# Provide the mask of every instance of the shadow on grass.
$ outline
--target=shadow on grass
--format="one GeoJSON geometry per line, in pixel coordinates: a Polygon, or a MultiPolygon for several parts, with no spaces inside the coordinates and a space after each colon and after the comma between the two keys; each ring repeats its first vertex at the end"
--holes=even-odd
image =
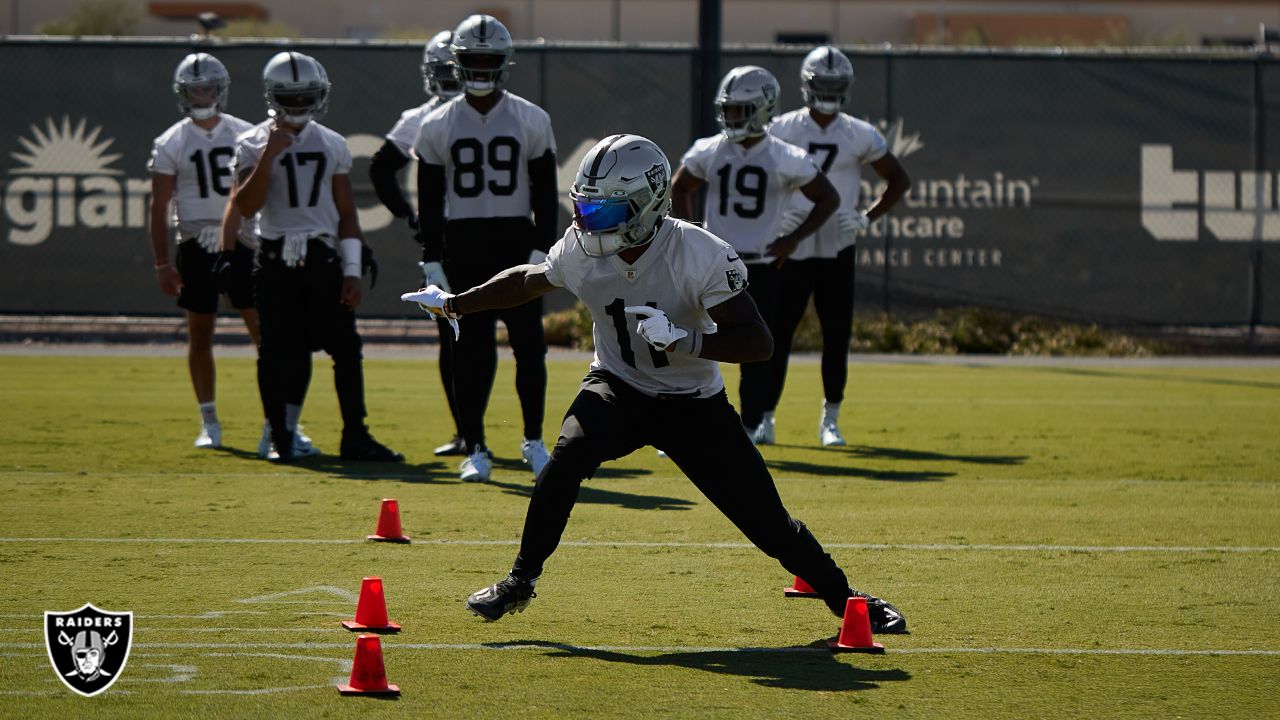
{"type": "MultiPolygon", "coordinates": [[[[859,457],[883,459],[918,461],[953,461],[989,465],[1020,465],[1029,458],[1024,455],[959,455],[916,450],[861,445],[850,447],[847,451],[859,457]]],[[[841,451],[841,448],[821,448],[825,450],[841,451]]]]}
{"type": "MultiPolygon", "coordinates": [[[[581,486],[577,502],[582,503],[613,505],[626,509],[645,510],[686,510],[697,504],[688,500],[663,496],[636,494],[607,490],[591,486],[588,481],[581,486]]],[[[508,493],[530,498],[533,488],[533,480],[530,476],[528,483],[507,483],[491,481],[485,485],[497,487],[508,493]]],[[[636,471],[641,474],[646,474],[650,471],[636,471]]]]}
{"type": "Polygon", "coordinates": [[[860,478],[879,481],[904,482],[938,482],[953,476],[957,473],[946,471],[932,471],[910,470],[899,471],[889,470],[873,470],[845,465],[827,465],[800,461],[777,459],[766,459],[766,463],[774,474],[810,476],[860,478]]]}
{"type": "MultiPolygon", "coordinates": [[[[455,465],[439,460],[423,463],[394,463],[353,461],[343,460],[337,455],[322,454],[304,457],[284,465],[271,464],[269,467],[292,468],[345,478],[369,480],[390,480],[412,483],[443,484],[459,482],[455,465]]],[[[256,460],[263,463],[268,462],[259,459],[256,450],[244,450],[224,445],[220,451],[238,458],[256,460]]]]}
{"type": "Polygon", "coordinates": [[[1032,367],[1024,369],[1032,372],[1061,374],[1121,380],[1137,380],[1172,383],[1218,385],[1267,390],[1280,390],[1280,382],[1272,382],[1257,380],[1242,380],[1223,378],[1119,372],[1095,369],[1060,367],[1032,367]]]}
{"type": "Polygon", "coordinates": [[[840,661],[819,642],[809,647],[773,648],[752,648],[658,653],[651,655],[583,647],[543,641],[523,641],[514,643],[492,644],[496,647],[511,646],[535,646],[549,649],[548,657],[586,659],[631,665],[679,667],[747,678],[753,683],[766,687],[824,692],[836,692],[875,689],[883,682],[911,680],[911,674],[900,669],[872,670],[855,667],[840,661]]]}

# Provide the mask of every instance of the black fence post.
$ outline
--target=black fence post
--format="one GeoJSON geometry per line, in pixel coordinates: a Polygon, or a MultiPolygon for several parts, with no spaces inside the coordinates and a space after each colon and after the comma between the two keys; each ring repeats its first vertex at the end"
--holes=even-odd
{"type": "MultiPolygon", "coordinates": [[[[1257,329],[1260,324],[1263,305],[1263,240],[1261,234],[1262,217],[1269,209],[1270,197],[1263,197],[1260,193],[1254,197],[1256,206],[1255,237],[1250,257],[1251,267],[1251,288],[1248,339],[1248,344],[1253,345],[1257,340],[1257,329]]],[[[1265,45],[1257,51],[1254,63],[1254,168],[1258,181],[1255,186],[1259,190],[1266,184],[1261,179],[1266,177],[1265,159],[1266,155],[1265,84],[1263,78],[1263,59],[1266,54],[1265,45]]]]}
{"type": "MultiPolygon", "coordinates": [[[[893,225],[887,214],[880,217],[884,221],[883,232],[883,239],[882,302],[882,311],[885,315],[889,315],[891,311],[890,291],[891,271],[890,255],[892,246],[893,225]]],[[[894,116],[893,99],[893,77],[892,73],[893,57],[892,51],[887,51],[885,65],[885,91],[886,95],[885,106],[885,122],[892,125],[894,116]]]]}
{"type": "Polygon", "coordinates": [[[699,0],[699,25],[698,32],[699,42],[693,69],[694,106],[692,136],[698,138],[712,134],[716,129],[715,118],[711,101],[716,91],[719,78],[719,62],[721,51],[721,0],[699,0]]]}

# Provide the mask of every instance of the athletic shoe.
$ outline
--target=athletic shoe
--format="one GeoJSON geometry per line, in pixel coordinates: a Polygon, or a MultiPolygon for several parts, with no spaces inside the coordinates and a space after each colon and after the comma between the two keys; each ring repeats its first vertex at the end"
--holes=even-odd
{"type": "Polygon", "coordinates": [[[549,454],[544,444],[541,439],[527,439],[522,442],[521,448],[521,452],[524,463],[529,465],[535,477],[539,475],[549,460],[549,454]]]}
{"type": "Polygon", "coordinates": [[[340,457],[345,460],[373,462],[403,462],[405,458],[402,454],[392,450],[374,439],[366,427],[362,425],[357,428],[344,429],[340,447],[340,457]]]}
{"type": "Polygon", "coordinates": [[[822,445],[826,447],[844,446],[847,444],[839,430],[835,421],[825,419],[820,423],[819,430],[819,438],[822,445]]]}
{"type": "Polygon", "coordinates": [[[479,446],[460,463],[460,479],[464,482],[487,482],[490,478],[492,463],[491,457],[484,446],[479,446]]]}
{"type": "Polygon", "coordinates": [[[659,448],[656,452],[657,457],[665,459],[669,457],[666,452],[660,449],[659,448]]]}
{"type": "Polygon", "coordinates": [[[859,591],[851,590],[851,595],[865,597],[867,601],[868,614],[873,634],[908,634],[907,622],[904,615],[894,606],[884,600],[859,591]]]}
{"type": "Polygon", "coordinates": [[[774,445],[776,440],[774,421],[770,418],[764,418],[756,428],[747,431],[752,443],[758,446],[763,445],[774,445]]]}
{"type": "Polygon", "coordinates": [[[496,621],[504,615],[524,611],[536,596],[534,590],[537,580],[529,581],[520,580],[513,575],[508,575],[506,579],[470,595],[467,601],[467,608],[474,614],[490,622],[496,621]]]}
{"type": "Polygon", "coordinates": [[[212,449],[221,447],[221,429],[219,423],[202,423],[201,429],[197,438],[194,442],[194,447],[200,449],[212,449]]]}
{"type": "Polygon", "coordinates": [[[447,443],[436,447],[433,452],[435,456],[444,456],[467,455],[465,442],[460,436],[456,435],[447,443]]]}
{"type": "MultiPolygon", "coordinates": [[[[295,430],[293,441],[293,454],[295,458],[312,456],[321,454],[320,450],[313,445],[312,439],[303,432],[302,426],[299,425],[295,430]]],[[[278,459],[278,454],[272,440],[270,422],[264,422],[263,433],[258,444],[257,453],[259,458],[274,460],[278,459]]]]}

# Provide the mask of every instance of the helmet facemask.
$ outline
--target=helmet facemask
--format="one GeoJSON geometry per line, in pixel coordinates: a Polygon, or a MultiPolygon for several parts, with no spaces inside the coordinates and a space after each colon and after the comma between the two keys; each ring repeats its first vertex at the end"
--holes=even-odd
{"type": "Polygon", "coordinates": [[[802,92],[806,106],[822,113],[835,114],[841,110],[847,100],[852,83],[849,77],[837,75],[821,75],[806,73],[802,80],[802,92]]]}
{"type": "Polygon", "coordinates": [[[651,241],[655,233],[656,225],[645,227],[640,209],[649,204],[653,198],[651,193],[642,191],[629,199],[619,192],[612,197],[595,197],[581,193],[576,188],[569,193],[574,209],[573,226],[579,244],[587,255],[593,257],[606,257],[630,248],[639,247],[651,241]]]}
{"type": "Polygon", "coordinates": [[[748,138],[764,136],[768,125],[777,111],[779,88],[777,81],[767,70],[754,66],[740,66],[732,70],[722,79],[715,101],[717,120],[726,139],[734,143],[742,142],[748,138]]]}
{"type": "Polygon", "coordinates": [[[764,135],[764,129],[762,125],[755,120],[756,106],[750,103],[728,102],[717,102],[717,120],[725,137],[732,142],[741,142],[749,137],[764,135]]]}
{"type": "Polygon", "coordinates": [[[479,97],[486,96],[506,85],[509,61],[506,53],[481,52],[477,51],[459,51],[454,53],[454,60],[452,64],[455,79],[467,93],[479,97]]]}
{"type": "Polygon", "coordinates": [[[455,97],[462,92],[462,84],[458,79],[451,64],[431,61],[423,64],[422,69],[424,80],[424,89],[428,94],[447,100],[455,97]]]}
{"type": "Polygon", "coordinates": [[[229,83],[215,82],[206,83],[175,83],[175,91],[179,99],[179,106],[185,115],[194,120],[206,120],[217,116],[222,110],[226,103],[229,83]]]}
{"type": "Polygon", "coordinates": [[[328,91],[324,87],[293,91],[281,90],[268,93],[269,116],[293,126],[303,126],[313,120],[320,120],[327,110],[328,91]]]}

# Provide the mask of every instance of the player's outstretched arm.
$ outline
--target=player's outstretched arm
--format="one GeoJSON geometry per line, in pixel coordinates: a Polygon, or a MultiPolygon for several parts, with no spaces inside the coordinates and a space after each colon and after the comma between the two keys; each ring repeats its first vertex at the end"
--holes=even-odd
{"type": "Polygon", "coordinates": [[[770,359],[773,352],[773,338],[750,295],[745,292],[741,292],[728,300],[707,310],[717,325],[717,332],[703,336],[699,357],[720,362],[737,363],[759,362],[770,359]]]}
{"type": "Polygon", "coordinates": [[[452,297],[450,310],[457,315],[514,307],[523,304],[549,292],[556,288],[546,278],[544,273],[545,265],[526,264],[508,268],[484,283],[452,297]]]}

